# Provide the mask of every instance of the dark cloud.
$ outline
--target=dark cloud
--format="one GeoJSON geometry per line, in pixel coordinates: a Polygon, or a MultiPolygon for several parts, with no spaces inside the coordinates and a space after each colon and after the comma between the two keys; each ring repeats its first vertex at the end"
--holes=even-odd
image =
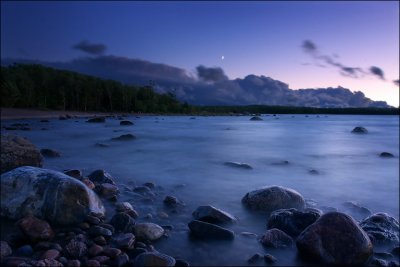
{"type": "MultiPolygon", "coordinates": [[[[148,85],[150,81],[156,90],[162,93],[173,92],[180,100],[197,105],[249,105],[253,104],[270,105],[328,107],[389,107],[384,101],[373,101],[360,92],[353,93],[348,89],[340,87],[336,88],[302,89],[293,91],[286,83],[265,76],[249,75],[242,79],[229,80],[221,68],[209,68],[202,66],[197,67],[198,78],[183,69],[168,65],[155,63],[143,60],[112,56],[99,56],[97,57],[85,57],[66,62],[53,62],[2,60],[2,64],[8,65],[15,62],[40,64],[56,68],[74,71],[103,78],[117,80],[128,84],[143,85],[148,85]]],[[[360,70],[346,69],[349,75],[360,70]]]]}
{"type": "Polygon", "coordinates": [[[370,69],[369,69],[372,74],[378,76],[380,79],[385,80],[384,75],[384,73],[382,69],[380,68],[375,66],[371,66],[370,69]]]}
{"type": "Polygon", "coordinates": [[[393,83],[398,86],[400,85],[400,82],[398,78],[397,80],[393,80],[393,83]]]}
{"type": "Polygon", "coordinates": [[[217,67],[212,68],[208,68],[202,65],[200,65],[196,68],[197,72],[198,78],[206,82],[215,82],[219,81],[228,80],[228,78],[224,73],[224,72],[221,68],[217,67]]]}
{"type": "Polygon", "coordinates": [[[302,48],[307,54],[311,55],[316,62],[314,64],[317,66],[325,66],[327,65],[338,69],[339,73],[343,76],[354,78],[361,78],[368,74],[372,74],[378,77],[383,80],[385,80],[383,70],[378,67],[373,66],[367,71],[359,67],[351,67],[347,66],[336,60],[340,57],[336,53],[332,57],[328,55],[321,54],[318,49],[316,44],[309,40],[305,40],[302,44],[302,48]],[[323,62],[325,65],[321,65],[323,62]]]}
{"type": "Polygon", "coordinates": [[[86,53],[94,55],[101,55],[105,52],[107,47],[103,44],[98,44],[90,43],[87,41],[82,41],[72,47],[75,49],[80,50],[86,53]]]}

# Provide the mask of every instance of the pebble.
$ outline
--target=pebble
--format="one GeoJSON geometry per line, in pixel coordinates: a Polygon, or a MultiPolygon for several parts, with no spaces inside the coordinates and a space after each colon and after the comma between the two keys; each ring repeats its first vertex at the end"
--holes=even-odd
{"type": "Polygon", "coordinates": [[[91,246],[88,251],[89,256],[93,257],[96,256],[102,252],[103,252],[103,247],[95,244],[91,246]]]}
{"type": "Polygon", "coordinates": [[[98,261],[94,260],[88,260],[85,262],[85,266],[90,267],[99,267],[100,265],[100,263],[98,261]]]}
{"type": "Polygon", "coordinates": [[[91,224],[97,225],[101,222],[99,218],[89,215],[86,217],[86,222],[87,222],[91,224]]]}
{"type": "Polygon", "coordinates": [[[106,239],[102,236],[98,236],[92,240],[94,241],[94,242],[99,245],[106,245],[107,243],[106,239]]]}
{"type": "Polygon", "coordinates": [[[42,254],[41,259],[55,259],[59,257],[60,253],[58,250],[54,249],[51,249],[46,251],[42,254]]]}
{"type": "Polygon", "coordinates": [[[110,237],[112,236],[112,232],[108,229],[96,225],[91,227],[88,232],[90,235],[95,237],[98,236],[110,237]]]}
{"type": "Polygon", "coordinates": [[[81,262],[78,260],[69,260],[66,265],[68,267],[79,267],[81,266],[81,262]]]}
{"type": "Polygon", "coordinates": [[[114,258],[121,254],[121,250],[116,248],[106,248],[105,250],[104,248],[103,254],[111,258],[114,258]]]}

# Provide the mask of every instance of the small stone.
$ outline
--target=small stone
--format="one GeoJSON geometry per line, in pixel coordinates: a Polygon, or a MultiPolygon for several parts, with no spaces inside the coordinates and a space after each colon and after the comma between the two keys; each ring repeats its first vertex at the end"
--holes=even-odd
{"type": "Polygon", "coordinates": [[[147,182],[143,184],[143,186],[147,186],[148,188],[153,189],[155,188],[155,184],[152,182],[147,182]]]}
{"type": "Polygon", "coordinates": [[[34,250],[37,251],[46,250],[55,249],[59,251],[62,251],[62,247],[59,244],[51,242],[45,241],[43,241],[38,243],[34,246],[34,250]]]}
{"type": "Polygon", "coordinates": [[[267,230],[265,234],[261,237],[260,241],[264,246],[276,248],[281,248],[292,247],[294,243],[292,238],[284,232],[278,229],[274,228],[273,229],[267,230]]]}
{"type": "Polygon", "coordinates": [[[110,257],[101,255],[99,256],[97,256],[90,259],[98,261],[100,264],[103,264],[109,261],[110,257]]]}
{"type": "Polygon", "coordinates": [[[83,222],[79,224],[79,227],[84,230],[86,230],[90,228],[90,227],[89,223],[85,222],[83,222]]]}
{"type": "Polygon", "coordinates": [[[107,172],[101,169],[94,171],[87,177],[94,183],[97,184],[107,183],[115,185],[116,184],[113,177],[107,172]]]}
{"type": "Polygon", "coordinates": [[[366,128],[359,126],[355,127],[352,131],[352,133],[364,134],[368,133],[368,130],[366,128]]]}
{"type": "Polygon", "coordinates": [[[61,257],[57,260],[65,266],[67,266],[68,262],[68,259],[62,256],[63,257],[61,257]]]}
{"type": "Polygon", "coordinates": [[[68,170],[64,171],[64,175],[65,174],[72,177],[77,179],[80,180],[84,177],[82,177],[82,172],[80,170],[74,169],[70,169],[72,170],[68,170]]]}
{"type": "Polygon", "coordinates": [[[24,257],[30,257],[33,253],[33,248],[29,245],[26,245],[22,246],[15,250],[14,254],[15,256],[24,257]]]}
{"type": "Polygon", "coordinates": [[[388,152],[382,152],[380,155],[380,157],[389,158],[393,158],[394,156],[394,155],[388,152]]]}
{"type": "Polygon", "coordinates": [[[101,195],[107,198],[117,195],[119,192],[119,190],[117,186],[109,183],[104,183],[100,185],[98,191],[96,187],[96,189],[100,195],[101,195]]]}
{"type": "Polygon", "coordinates": [[[320,173],[316,170],[314,169],[312,169],[308,171],[310,172],[308,173],[316,175],[320,173]]]}
{"type": "Polygon", "coordinates": [[[103,254],[111,258],[114,258],[121,254],[121,250],[116,248],[107,248],[103,250],[103,254]]]}
{"type": "Polygon", "coordinates": [[[91,224],[97,225],[101,222],[99,218],[89,215],[86,217],[86,222],[87,222],[91,224]]]}
{"type": "Polygon", "coordinates": [[[32,216],[27,216],[19,221],[17,223],[19,227],[26,236],[33,242],[37,242],[43,240],[49,240],[53,238],[54,237],[54,233],[52,229],[49,224],[45,221],[32,216]]]}
{"type": "Polygon", "coordinates": [[[111,138],[111,140],[116,141],[126,141],[136,139],[136,137],[134,135],[130,134],[124,134],[122,135],[121,135],[118,137],[111,138]]]}
{"type": "Polygon", "coordinates": [[[170,206],[174,206],[178,204],[179,202],[179,201],[176,197],[172,196],[166,196],[163,201],[165,205],[170,206]]]}
{"type": "Polygon", "coordinates": [[[265,254],[264,257],[264,261],[269,264],[275,263],[277,260],[273,255],[269,254],[265,254]]]}
{"type": "Polygon", "coordinates": [[[122,212],[115,214],[112,218],[110,222],[110,224],[114,227],[116,232],[121,232],[123,233],[132,232],[134,227],[135,222],[133,218],[127,214],[122,212]]]}
{"type": "Polygon", "coordinates": [[[263,119],[262,118],[258,116],[255,116],[249,119],[252,121],[262,121],[263,119]]]}
{"type": "Polygon", "coordinates": [[[86,178],[84,178],[83,180],[82,178],[82,182],[90,189],[93,190],[95,188],[95,184],[93,182],[86,178]]]}
{"type": "Polygon", "coordinates": [[[257,253],[258,254],[255,254],[252,256],[247,260],[249,264],[253,264],[260,260],[263,256],[262,255],[257,253]]]}
{"type": "Polygon", "coordinates": [[[109,264],[110,266],[121,267],[126,265],[129,261],[129,256],[126,254],[124,253],[119,255],[109,262],[109,264]]]}
{"type": "Polygon", "coordinates": [[[102,236],[98,236],[93,239],[93,240],[96,244],[101,245],[103,246],[107,244],[107,243],[106,239],[102,236]]]}
{"type": "Polygon", "coordinates": [[[1,241],[0,244],[0,261],[4,258],[12,254],[12,250],[11,248],[6,241],[1,241]]]}
{"type": "Polygon", "coordinates": [[[164,219],[170,218],[169,217],[169,216],[166,212],[160,211],[161,212],[157,212],[159,213],[157,214],[159,218],[164,219]]]}
{"type": "Polygon", "coordinates": [[[42,254],[41,259],[55,259],[59,257],[60,253],[58,250],[54,249],[51,249],[46,251],[42,254]]]}
{"type": "Polygon", "coordinates": [[[116,204],[116,211],[118,212],[122,212],[126,213],[133,218],[137,218],[139,215],[138,213],[132,206],[129,202],[121,202],[116,204]]]}
{"type": "Polygon", "coordinates": [[[253,169],[250,165],[246,163],[234,162],[225,162],[224,165],[237,168],[246,169],[253,169]]]}
{"type": "Polygon", "coordinates": [[[78,260],[69,260],[67,263],[67,267],[79,267],[81,266],[81,262],[78,260]]]}
{"type": "Polygon", "coordinates": [[[79,259],[85,255],[86,255],[87,251],[87,247],[85,243],[80,241],[71,240],[65,247],[65,250],[68,256],[73,259],[79,259]]]}
{"type": "Polygon", "coordinates": [[[96,256],[102,252],[103,252],[103,247],[95,244],[91,246],[88,251],[88,255],[92,257],[96,256]]]}
{"type": "Polygon", "coordinates": [[[146,253],[142,253],[137,256],[134,261],[134,266],[138,267],[157,266],[175,266],[176,261],[175,260],[175,259],[167,255],[155,252],[148,252],[146,253]]]}
{"type": "Polygon", "coordinates": [[[120,120],[120,125],[123,126],[135,125],[134,124],[134,123],[130,121],[126,120],[122,120],[121,122],[120,120]]]}
{"type": "Polygon", "coordinates": [[[90,267],[99,267],[100,265],[100,263],[98,261],[94,260],[88,260],[85,262],[85,266],[90,267]]]}
{"type": "Polygon", "coordinates": [[[221,223],[221,224],[228,223],[232,223],[236,222],[236,218],[230,214],[213,206],[208,205],[206,206],[199,206],[192,214],[195,219],[198,220],[202,221],[216,224],[221,223]]]}
{"type": "Polygon", "coordinates": [[[113,233],[115,232],[115,228],[110,224],[103,223],[98,226],[105,228],[109,230],[113,233]]]}
{"type": "Polygon", "coordinates": [[[153,241],[158,239],[162,237],[165,231],[162,227],[156,224],[152,223],[138,223],[134,225],[134,233],[137,238],[137,239],[144,240],[153,241]]]}
{"type": "Polygon", "coordinates": [[[112,236],[112,232],[110,230],[96,225],[91,227],[88,232],[89,234],[90,235],[94,237],[99,236],[110,237],[112,236]]]}

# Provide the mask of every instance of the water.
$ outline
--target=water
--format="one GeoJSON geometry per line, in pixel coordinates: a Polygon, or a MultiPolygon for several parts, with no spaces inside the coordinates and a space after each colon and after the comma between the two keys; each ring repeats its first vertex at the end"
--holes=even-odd
{"type": "Polygon", "coordinates": [[[156,249],[171,256],[184,258],[194,265],[245,265],[249,257],[256,253],[271,253],[278,259],[278,265],[302,265],[295,249],[281,250],[266,249],[253,238],[240,235],[243,231],[261,234],[266,230],[267,215],[248,211],[241,205],[241,198],[249,191],[268,185],[281,185],[297,190],[307,199],[312,199],[318,207],[329,206],[341,209],[344,201],[354,201],[374,212],[386,212],[398,219],[399,215],[399,117],[395,116],[311,115],[278,115],[278,119],[272,116],[263,116],[264,121],[249,121],[249,117],[198,117],[191,119],[186,116],[148,116],[127,118],[135,122],[135,126],[120,126],[118,120],[109,119],[103,124],[91,124],[82,119],[63,121],[55,119],[47,123],[41,123],[37,120],[11,121],[3,124],[29,122],[33,131],[18,131],[20,135],[25,136],[40,148],[51,148],[63,153],[61,158],[45,160],[44,167],[59,170],[74,168],[82,169],[86,175],[96,169],[106,169],[121,184],[130,186],[134,183],[139,185],[149,180],[163,187],[156,189],[157,197],[154,203],[146,203],[123,191],[120,200],[129,200],[141,214],[140,221],[150,221],[143,217],[148,213],[154,215],[152,221],[160,224],[174,226],[169,238],[158,241],[155,245],[156,249]],[[192,218],[191,214],[198,206],[208,204],[216,206],[238,217],[239,222],[229,228],[235,231],[236,235],[234,242],[201,241],[192,239],[188,234],[187,224],[192,218]],[[162,201],[166,194],[174,195],[187,204],[177,215],[163,206],[162,201]],[[124,142],[110,141],[110,138],[130,132],[137,136],[136,140],[124,142]],[[252,170],[238,169],[223,165],[227,161],[236,161],[251,164],[252,170]],[[370,133],[364,135],[349,133],[356,126],[366,127],[370,133]],[[380,158],[379,154],[384,151],[394,154],[396,158],[380,158]],[[166,220],[157,216],[159,211],[165,211],[170,215],[166,220]],[[94,147],[97,142],[109,144],[107,148],[94,147]],[[310,169],[318,170],[319,174],[309,174],[310,169]],[[289,164],[278,164],[286,160],[289,164]],[[47,131],[39,129],[46,127],[47,131]]]}

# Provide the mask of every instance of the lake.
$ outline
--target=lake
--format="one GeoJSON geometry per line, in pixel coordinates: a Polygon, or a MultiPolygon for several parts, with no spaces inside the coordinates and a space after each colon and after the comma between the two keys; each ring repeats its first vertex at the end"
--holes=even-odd
{"type": "Polygon", "coordinates": [[[242,197],[248,192],[264,186],[279,185],[291,188],[302,194],[310,204],[322,209],[329,207],[344,211],[343,202],[353,201],[374,212],[385,212],[398,219],[399,215],[399,116],[324,115],[262,115],[263,121],[250,121],[248,116],[218,116],[214,117],[158,116],[124,117],[136,123],[131,126],[119,126],[119,120],[108,118],[105,123],[85,123],[85,119],[73,119],[65,121],[51,118],[49,124],[36,120],[25,120],[3,121],[3,126],[18,122],[28,122],[32,131],[7,131],[26,137],[40,148],[50,148],[61,152],[61,158],[44,159],[44,167],[57,170],[81,169],[86,175],[97,169],[105,169],[120,183],[130,187],[150,181],[157,185],[155,191],[157,195],[153,203],[121,189],[120,200],[131,202],[141,215],[137,221],[149,221],[174,227],[167,237],[153,244],[160,252],[187,260],[193,265],[245,265],[249,257],[256,253],[270,253],[278,259],[277,265],[302,265],[295,248],[283,250],[266,249],[254,237],[244,236],[240,232],[251,232],[259,235],[265,232],[268,215],[247,210],[241,203],[242,197]],[[238,223],[229,227],[236,235],[233,242],[194,240],[188,233],[187,223],[192,219],[192,213],[199,205],[212,205],[230,213],[238,218],[238,223]],[[171,212],[164,206],[162,201],[166,195],[174,195],[187,205],[176,213],[171,212]],[[226,161],[242,162],[251,165],[254,169],[240,169],[224,165],[226,161]],[[133,133],[138,139],[130,141],[113,141],[109,139],[127,133],[133,133]],[[350,131],[356,126],[362,126],[368,129],[368,134],[354,134],[350,131]],[[385,151],[394,154],[395,158],[380,158],[379,154],[385,151]],[[162,210],[170,216],[162,219],[157,215],[162,210]],[[109,144],[109,147],[96,147],[95,143],[109,144]],[[145,214],[151,214],[153,218],[147,219],[145,214]],[[309,173],[314,169],[318,173],[309,173]]]}

